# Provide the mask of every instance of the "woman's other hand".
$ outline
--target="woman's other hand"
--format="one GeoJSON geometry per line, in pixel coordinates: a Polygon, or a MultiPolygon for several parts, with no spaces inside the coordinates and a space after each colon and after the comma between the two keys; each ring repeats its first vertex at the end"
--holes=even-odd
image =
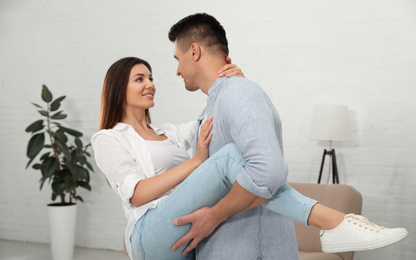
{"type": "Polygon", "coordinates": [[[236,76],[241,77],[245,77],[244,74],[241,69],[236,66],[236,65],[231,63],[231,58],[227,57],[226,60],[228,64],[227,64],[219,70],[218,75],[218,77],[225,77],[223,76],[229,77],[236,76]]]}
{"type": "Polygon", "coordinates": [[[197,150],[195,156],[192,158],[195,160],[200,164],[201,164],[207,159],[209,155],[208,148],[209,143],[212,137],[212,133],[210,133],[211,130],[213,126],[212,123],[213,119],[210,115],[205,122],[204,122],[200,128],[200,131],[197,146],[197,150]]]}

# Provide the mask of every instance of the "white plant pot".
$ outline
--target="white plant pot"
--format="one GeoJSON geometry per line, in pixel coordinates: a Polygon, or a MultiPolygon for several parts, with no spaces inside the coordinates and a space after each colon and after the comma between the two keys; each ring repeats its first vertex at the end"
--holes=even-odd
{"type": "Polygon", "coordinates": [[[74,242],[75,236],[76,216],[77,208],[76,204],[60,206],[59,204],[56,203],[52,204],[48,204],[48,211],[50,226],[50,230],[51,252],[53,260],[73,260],[74,242]]]}

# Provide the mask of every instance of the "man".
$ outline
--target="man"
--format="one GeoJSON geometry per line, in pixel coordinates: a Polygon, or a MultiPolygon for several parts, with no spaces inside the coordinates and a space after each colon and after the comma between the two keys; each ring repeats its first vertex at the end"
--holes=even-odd
{"type": "Polygon", "coordinates": [[[280,118],[271,101],[259,86],[244,78],[218,78],[218,70],[227,63],[228,45],[224,29],[214,17],[206,14],[196,14],[184,18],[172,27],[169,33],[169,39],[174,43],[175,57],[178,61],[177,75],[183,77],[186,89],[190,91],[200,90],[208,95],[207,106],[199,118],[200,123],[208,116],[213,116],[213,136],[208,151],[213,154],[228,143],[235,143],[245,158],[247,165],[241,169],[236,182],[229,193],[212,208],[203,208],[189,215],[174,220],[177,226],[192,222],[192,229],[171,248],[174,250],[189,242],[183,253],[187,252],[199,245],[196,256],[201,259],[251,259],[298,259],[297,245],[292,220],[261,207],[256,207],[270,198],[286,180],[288,172],[283,153],[280,118]],[[202,240],[210,235],[210,239],[202,240]]]}
{"type": "MultiPolygon", "coordinates": [[[[213,207],[200,209],[188,215],[174,220],[174,225],[192,224],[190,231],[171,247],[174,251],[185,244],[184,254],[199,245],[196,256],[201,259],[243,259],[251,260],[258,259],[298,259],[297,247],[292,220],[261,207],[257,207],[275,194],[279,187],[286,183],[287,169],[283,154],[280,118],[271,101],[258,85],[244,78],[239,77],[225,78],[218,78],[218,70],[228,62],[228,44],[224,29],[214,17],[206,14],[196,14],[184,18],[172,27],[169,33],[169,38],[175,45],[175,58],[179,61],[177,75],[183,77],[187,89],[191,91],[200,90],[208,95],[207,105],[199,119],[199,123],[209,116],[213,116],[213,135],[208,149],[211,155],[229,143],[235,143],[243,155],[247,165],[241,169],[230,192],[213,207]]],[[[360,216],[352,216],[341,213],[341,220],[337,217],[324,225],[316,225],[316,215],[329,216],[335,212],[328,208],[323,210],[319,203],[316,207],[310,204],[304,212],[311,212],[306,222],[326,230],[321,237],[321,243],[326,246],[326,252],[335,252],[369,250],[386,246],[399,241],[407,236],[408,232],[404,228],[388,229],[377,225],[360,216]],[[312,207],[314,211],[322,211],[314,215],[311,211],[312,207]]],[[[195,142],[199,136],[196,131],[195,142]]]]}

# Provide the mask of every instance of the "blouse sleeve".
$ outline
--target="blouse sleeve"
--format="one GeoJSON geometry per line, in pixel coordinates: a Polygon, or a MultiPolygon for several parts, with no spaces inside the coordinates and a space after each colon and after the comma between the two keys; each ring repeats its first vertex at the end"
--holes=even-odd
{"type": "Polygon", "coordinates": [[[96,163],[99,168],[105,176],[111,187],[121,198],[123,200],[129,200],[133,196],[134,190],[138,182],[146,177],[141,166],[131,154],[113,137],[105,134],[98,133],[92,139],[92,146],[93,146],[96,163]]]}

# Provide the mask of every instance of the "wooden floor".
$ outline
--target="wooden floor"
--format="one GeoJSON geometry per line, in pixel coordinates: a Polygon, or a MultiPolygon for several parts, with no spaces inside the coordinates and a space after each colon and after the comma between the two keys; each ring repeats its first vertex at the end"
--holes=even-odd
{"type": "MultiPolygon", "coordinates": [[[[25,242],[21,242],[4,240],[0,240],[0,260],[52,260],[49,244],[45,244],[25,242]]],[[[93,249],[87,248],[75,247],[74,252],[74,256],[73,260],[128,260],[128,258],[123,252],[119,251],[114,251],[93,249]]]]}

